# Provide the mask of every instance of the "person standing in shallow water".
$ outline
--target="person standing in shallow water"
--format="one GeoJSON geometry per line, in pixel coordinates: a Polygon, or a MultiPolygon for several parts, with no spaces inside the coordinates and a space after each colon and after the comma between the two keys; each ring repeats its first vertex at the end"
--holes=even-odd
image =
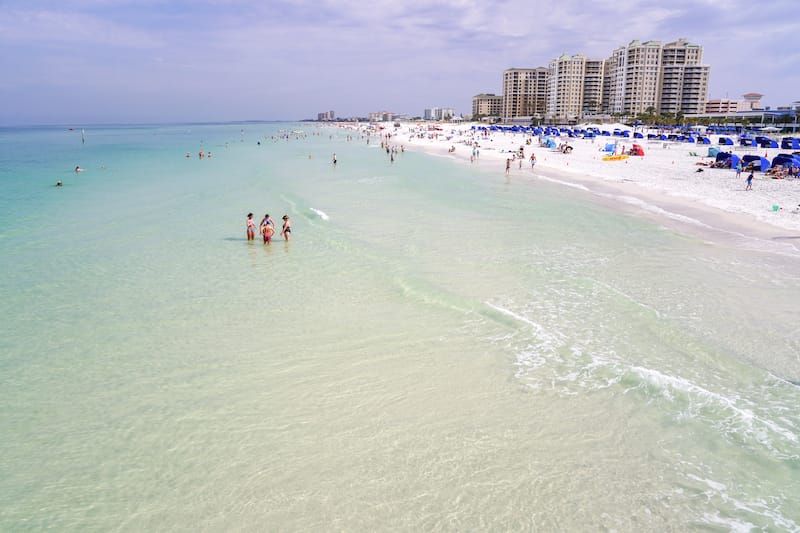
{"type": "Polygon", "coordinates": [[[282,217],[283,221],[282,231],[281,229],[280,235],[282,235],[286,241],[290,240],[291,229],[291,225],[290,218],[287,214],[282,217]]]}
{"type": "Polygon", "coordinates": [[[256,229],[254,220],[253,219],[253,213],[248,213],[246,222],[247,240],[249,241],[254,240],[255,230],[256,229]]]}

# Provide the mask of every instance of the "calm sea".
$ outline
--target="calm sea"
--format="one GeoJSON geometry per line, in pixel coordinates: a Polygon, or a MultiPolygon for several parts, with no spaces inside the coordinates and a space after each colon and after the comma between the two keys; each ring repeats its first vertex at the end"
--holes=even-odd
{"type": "Polygon", "coordinates": [[[0,530],[78,531],[231,530],[324,531],[535,531],[800,530],[800,258],[696,235],[616,209],[582,191],[518,172],[507,180],[501,167],[481,160],[473,165],[408,150],[390,161],[374,136],[369,143],[355,132],[306,124],[0,128],[0,530]],[[245,215],[292,217],[292,241],[247,242],[245,215]]]}

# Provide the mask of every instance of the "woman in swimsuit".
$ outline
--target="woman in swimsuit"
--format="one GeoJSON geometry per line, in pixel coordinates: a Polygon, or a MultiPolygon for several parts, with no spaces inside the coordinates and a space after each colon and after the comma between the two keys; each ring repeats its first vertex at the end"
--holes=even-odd
{"type": "Polygon", "coordinates": [[[253,219],[253,213],[249,213],[247,217],[246,225],[247,229],[247,241],[254,240],[255,230],[255,223],[253,219]]]}
{"type": "Polygon", "coordinates": [[[280,233],[285,239],[287,242],[290,238],[291,230],[291,224],[290,219],[288,215],[284,215],[282,218],[284,222],[283,223],[282,229],[280,233]]]}

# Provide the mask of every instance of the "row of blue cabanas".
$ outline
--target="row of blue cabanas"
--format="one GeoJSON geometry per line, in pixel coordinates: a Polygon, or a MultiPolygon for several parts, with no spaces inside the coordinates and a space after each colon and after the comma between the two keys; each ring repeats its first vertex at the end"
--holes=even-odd
{"type": "Polygon", "coordinates": [[[767,137],[761,136],[753,136],[745,134],[740,137],[740,145],[747,147],[775,148],[779,147],[778,143],[774,140],[767,137]]]}
{"type": "Polygon", "coordinates": [[[700,144],[711,144],[711,140],[705,136],[701,136],[677,134],[647,134],[647,140],[693,143],[700,144]]]}
{"type": "Polygon", "coordinates": [[[743,166],[754,164],[757,170],[765,171],[772,167],[781,165],[788,168],[800,167],[800,155],[792,154],[780,154],[773,158],[771,162],[766,158],[756,155],[746,155],[741,157],[730,152],[723,152],[719,151],[713,154],[711,150],[717,150],[712,148],[709,151],[709,156],[715,156],[716,162],[725,162],[728,167],[735,168],[741,158],[743,166]]]}
{"type": "MultiPolygon", "coordinates": [[[[613,129],[613,131],[596,128],[574,129],[566,128],[523,126],[518,125],[510,126],[504,126],[492,125],[490,126],[472,126],[472,129],[478,131],[496,131],[514,133],[528,133],[534,135],[561,136],[590,138],[602,136],[631,138],[633,134],[628,130],[613,129]]],[[[643,138],[642,133],[634,133],[633,138],[643,138]]]]}
{"type": "MultiPolygon", "coordinates": [[[[590,138],[603,136],[640,139],[644,139],[645,135],[640,132],[632,132],[619,129],[607,130],[591,127],[583,129],[523,126],[518,125],[510,126],[472,126],[472,130],[485,131],[498,131],[516,133],[529,133],[533,135],[545,135],[553,137],[561,136],[590,138]]],[[[651,133],[646,136],[647,140],[679,142],[702,144],[712,144],[709,135],[713,133],[728,132],[736,133],[737,129],[733,127],[722,127],[714,128],[708,127],[706,136],[694,131],[677,134],[657,134],[651,133]]],[[[767,148],[778,148],[778,142],[767,137],[744,134],[740,138],[740,145],[767,148]]],[[[789,137],[785,137],[780,144],[780,149],[800,150],[800,139],[789,137]]],[[[730,137],[720,136],[718,144],[726,146],[734,146],[734,142],[730,137]]]]}

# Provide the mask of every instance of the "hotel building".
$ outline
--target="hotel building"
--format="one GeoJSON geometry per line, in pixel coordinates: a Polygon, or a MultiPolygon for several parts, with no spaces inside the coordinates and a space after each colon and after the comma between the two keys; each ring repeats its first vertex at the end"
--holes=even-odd
{"type": "Polygon", "coordinates": [[[582,54],[571,56],[565,54],[551,61],[548,67],[547,94],[547,117],[562,117],[568,119],[573,119],[582,115],[586,59],[582,54]]]}
{"type": "Polygon", "coordinates": [[[508,69],[503,73],[503,107],[502,116],[506,119],[513,119],[517,117],[527,117],[545,113],[547,104],[547,85],[548,69],[543,67],[528,69],[520,69],[516,68],[508,69]]]}

